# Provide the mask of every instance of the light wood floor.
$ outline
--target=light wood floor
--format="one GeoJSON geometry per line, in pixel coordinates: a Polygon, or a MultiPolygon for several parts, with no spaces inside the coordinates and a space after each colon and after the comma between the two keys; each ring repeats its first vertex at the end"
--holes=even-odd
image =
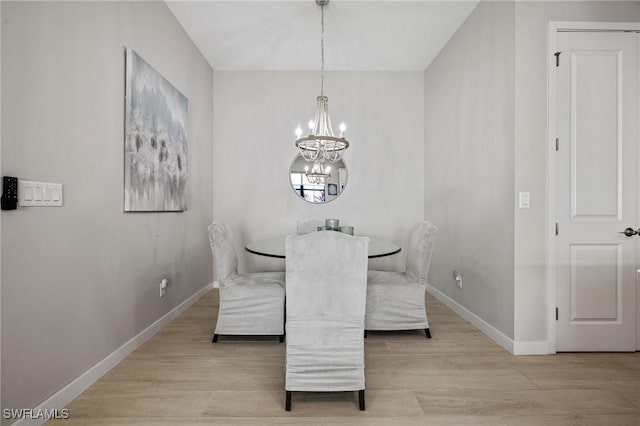
{"type": "Polygon", "coordinates": [[[215,346],[210,340],[217,313],[218,298],[216,290],[210,292],[87,390],[69,405],[70,419],[57,421],[62,425],[191,425],[214,424],[237,425],[605,425],[640,425],[640,354],[561,354],[549,356],[512,356],[441,303],[428,295],[428,310],[433,339],[427,340],[422,332],[370,333],[365,342],[366,364],[366,412],[358,411],[356,393],[294,393],[292,412],[284,411],[284,345],[274,341],[244,341],[222,337],[215,346]]]}

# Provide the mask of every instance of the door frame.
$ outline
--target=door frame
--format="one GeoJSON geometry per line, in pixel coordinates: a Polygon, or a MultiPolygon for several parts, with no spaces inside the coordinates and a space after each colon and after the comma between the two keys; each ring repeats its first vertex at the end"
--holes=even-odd
{"type": "MultiPolygon", "coordinates": [[[[547,335],[548,353],[552,354],[556,353],[557,340],[555,310],[557,305],[556,290],[557,290],[555,225],[557,214],[556,195],[557,177],[556,144],[556,134],[557,120],[556,109],[557,83],[555,59],[554,55],[557,51],[556,33],[561,32],[640,32],[640,23],[602,22],[586,22],[552,21],[548,24],[548,45],[547,56],[548,64],[547,73],[548,91],[547,106],[548,114],[547,125],[548,147],[547,174],[547,204],[548,208],[547,217],[547,265],[546,269],[547,293],[547,335]]],[[[640,342],[636,329],[636,350],[640,350],[640,342]]],[[[638,304],[636,310],[636,328],[640,317],[638,304]]],[[[638,271],[636,277],[636,289],[638,293],[638,271]]],[[[560,60],[564,59],[561,55],[560,60]]]]}

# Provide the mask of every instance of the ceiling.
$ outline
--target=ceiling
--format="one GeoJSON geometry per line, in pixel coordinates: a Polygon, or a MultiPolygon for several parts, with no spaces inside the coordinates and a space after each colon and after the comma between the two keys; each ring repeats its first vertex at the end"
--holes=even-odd
{"type": "MultiPolygon", "coordinates": [[[[234,0],[184,1],[166,0],[168,6],[191,38],[215,70],[320,70],[321,8],[312,0],[274,1],[268,0],[254,1],[234,0]]],[[[337,71],[422,71],[426,68],[480,1],[400,1],[332,0],[325,8],[325,69],[337,71]]]]}

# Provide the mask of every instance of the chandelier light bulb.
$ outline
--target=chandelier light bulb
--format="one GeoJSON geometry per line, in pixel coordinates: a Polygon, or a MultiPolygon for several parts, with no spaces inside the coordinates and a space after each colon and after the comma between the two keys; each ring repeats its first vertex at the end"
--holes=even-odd
{"type": "Polygon", "coordinates": [[[310,120],[308,124],[309,129],[312,130],[313,130],[315,124],[313,120],[310,120]]]}
{"type": "Polygon", "coordinates": [[[300,138],[302,134],[302,130],[300,126],[298,126],[295,131],[295,133],[298,139],[299,138],[300,138]]]}
{"type": "Polygon", "coordinates": [[[343,136],[346,129],[346,124],[343,122],[342,122],[339,127],[341,134],[340,132],[340,137],[342,137],[343,136]]]}

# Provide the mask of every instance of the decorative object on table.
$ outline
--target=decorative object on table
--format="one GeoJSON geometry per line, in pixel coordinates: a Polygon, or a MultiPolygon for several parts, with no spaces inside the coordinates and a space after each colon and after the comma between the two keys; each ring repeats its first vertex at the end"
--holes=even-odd
{"type": "Polygon", "coordinates": [[[186,211],[185,191],[187,178],[187,127],[188,99],[165,79],[136,53],[130,49],[126,49],[125,128],[125,192],[124,211],[186,211]]]}
{"type": "Polygon", "coordinates": [[[315,119],[309,122],[310,133],[306,136],[302,136],[303,131],[299,126],[296,130],[296,134],[297,138],[295,144],[303,158],[309,162],[313,162],[312,170],[317,170],[311,174],[317,175],[316,179],[325,179],[321,182],[324,184],[328,178],[322,170],[325,160],[335,163],[341,161],[345,151],[349,146],[349,141],[343,136],[347,126],[343,123],[340,124],[340,134],[337,138],[333,131],[328,109],[328,97],[324,95],[324,8],[329,2],[329,0],[315,0],[321,9],[321,75],[320,96],[317,97],[317,107],[315,119]]]}
{"type": "Polygon", "coordinates": [[[322,392],[331,391],[359,391],[360,410],[365,410],[364,339],[364,323],[366,296],[367,257],[369,237],[352,237],[336,232],[316,232],[304,235],[288,236],[286,240],[286,256],[287,260],[286,275],[286,361],[285,386],[286,396],[285,409],[291,411],[292,391],[322,392]]]}
{"type": "Polygon", "coordinates": [[[339,229],[340,232],[351,235],[354,235],[354,227],[352,226],[340,226],[339,229]]]}
{"type": "Polygon", "coordinates": [[[208,228],[209,237],[214,261],[215,279],[218,284],[220,297],[218,315],[212,342],[216,343],[220,335],[277,335],[281,343],[284,339],[284,272],[262,272],[238,274],[237,270],[238,266],[236,253],[231,242],[231,235],[229,227],[215,220],[208,228]]]}
{"type": "Polygon", "coordinates": [[[342,193],[345,187],[347,179],[347,168],[344,159],[332,165],[322,166],[317,175],[311,172],[313,165],[307,161],[298,153],[291,163],[289,172],[291,185],[297,196],[313,204],[323,204],[334,200],[342,193]],[[325,182],[319,176],[323,173],[327,175],[325,182]],[[333,187],[337,188],[333,194],[333,187]]]}
{"type": "Polygon", "coordinates": [[[412,233],[410,240],[406,263],[406,272],[402,273],[386,271],[368,270],[365,330],[407,330],[424,329],[427,338],[431,338],[425,303],[426,284],[437,231],[437,227],[429,222],[423,222],[418,224],[412,233]]]}
{"type": "Polygon", "coordinates": [[[317,226],[317,231],[324,231],[328,230],[329,231],[333,231],[333,228],[327,226],[321,225],[323,226],[317,226]]]}
{"type": "Polygon", "coordinates": [[[325,226],[333,230],[338,230],[339,226],[339,219],[326,219],[325,222],[325,226]]]}

